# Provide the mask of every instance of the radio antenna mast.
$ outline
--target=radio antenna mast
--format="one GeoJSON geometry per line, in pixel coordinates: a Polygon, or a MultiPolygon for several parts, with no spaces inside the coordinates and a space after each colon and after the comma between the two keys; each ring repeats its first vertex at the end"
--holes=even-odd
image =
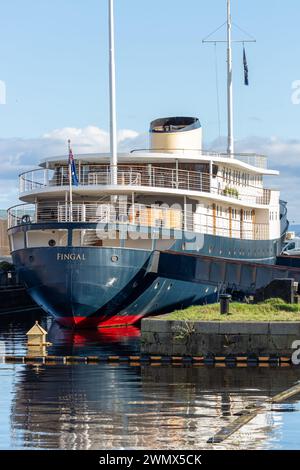
{"type": "Polygon", "coordinates": [[[216,43],[227,43],[227,131],[227,153],[229,157],[234,158],[234,131],[233,108],[233,72],[232,49],[232,42],[236,43],[257,42],[254,38],[250,37],[250,39],[244,40],[232,40],[232,27],[231,4],[231,0],[227,0],[227,21],[221,25],[218,29],[213,32],[202,41],[204,43],[212,43],[216,45],[216,43]],[[227,40],[218,40],[208,39],[226,24],[227,26],[227,40]]]}

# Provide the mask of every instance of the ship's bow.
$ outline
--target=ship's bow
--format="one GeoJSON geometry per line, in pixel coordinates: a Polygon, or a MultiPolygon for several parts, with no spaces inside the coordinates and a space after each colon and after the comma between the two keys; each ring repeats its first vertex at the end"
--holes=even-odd
{"type": "Polygon", "coordinates": [[[143,290],[147,283],[149,263],[152,255],[150,251],[110,248],[76,248],[71,251],[67,248],[32,248],[13,252],[13,260],[22,280],[25,284],[29,293],[38,305],[57,320],[61,324],[68,327],[91,327],[134,324],[142,317],[138,314],[130,315],[125,310],[143,290]]]}

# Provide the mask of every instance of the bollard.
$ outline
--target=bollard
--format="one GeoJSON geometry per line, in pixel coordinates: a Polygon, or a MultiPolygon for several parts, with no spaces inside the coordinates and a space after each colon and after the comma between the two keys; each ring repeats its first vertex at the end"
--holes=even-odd
{"type": "Polygon", "coordinates": [[[222,294],[219,296],[220,302],[220,314],[223,315],[228,315],[229,313],[229,306],[232,296],[228,294],[222,294]]]}

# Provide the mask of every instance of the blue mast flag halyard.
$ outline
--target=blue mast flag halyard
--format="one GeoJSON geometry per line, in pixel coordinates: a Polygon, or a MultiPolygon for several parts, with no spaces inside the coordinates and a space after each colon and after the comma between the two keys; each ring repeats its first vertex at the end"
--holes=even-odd
{"type": "Polygon", "coordinates": [[[79,184],[76,167],[74,156],[71,148],[70,141],[69,142],[69,165],[72,182],[72,185],[76,186],[80,185],[79,184]]]}
{"type": "Polygon", "coordinates": [[[249,72],[247,60],[246,54],[245,47],[243,47],[243,56],[244,74],[244,84],[247,86],[249,86],[249,72]]]}

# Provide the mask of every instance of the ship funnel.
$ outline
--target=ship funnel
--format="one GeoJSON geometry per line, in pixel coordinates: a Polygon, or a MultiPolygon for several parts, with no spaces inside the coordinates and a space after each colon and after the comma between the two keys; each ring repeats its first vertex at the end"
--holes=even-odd
{"type": "Polygon", "coordinates": [[[197,150],[202,150],[202,128],[198,119],[189,117],[170,117],[168,118],[162,118],[153,121],[150,126],[150,146],[151,150],[164,151],[197,150]]]}

